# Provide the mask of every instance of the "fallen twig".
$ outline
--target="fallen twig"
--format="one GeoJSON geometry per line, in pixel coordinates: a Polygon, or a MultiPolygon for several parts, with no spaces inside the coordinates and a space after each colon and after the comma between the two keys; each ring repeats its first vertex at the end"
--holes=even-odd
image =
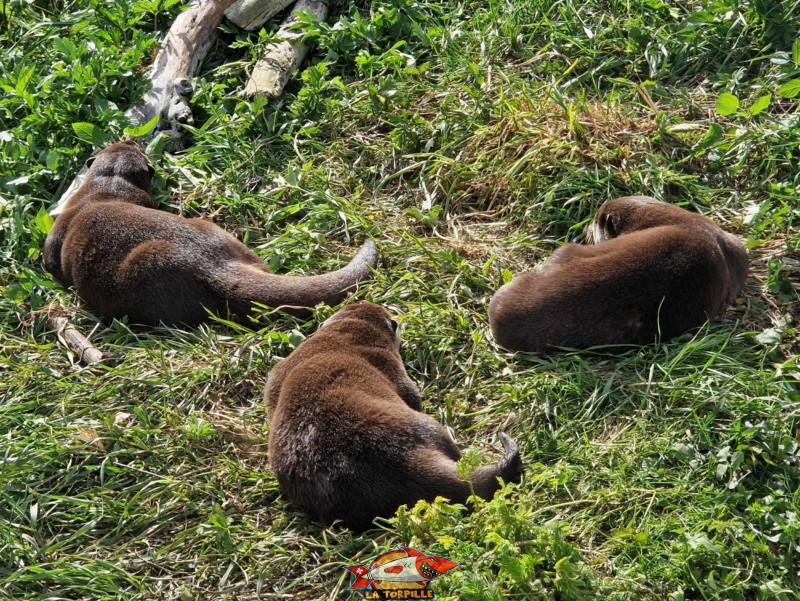
{"type": "Polygon", "coordinates": [[[48,314],[47,323],[48,327],[55,331],[60,342],[77,355],[79,363],[89,366],[100,364],[110,365],[114,362],[113,356],[98,349],[84,336],[71,323],[66,317],[52,314],[48,314]]]}

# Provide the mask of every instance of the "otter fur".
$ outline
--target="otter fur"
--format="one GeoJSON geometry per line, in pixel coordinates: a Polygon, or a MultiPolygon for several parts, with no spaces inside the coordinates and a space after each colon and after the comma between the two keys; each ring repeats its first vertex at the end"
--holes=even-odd
{"type": "MultiPolygon", "coordinates": [[[[66,286],[74,286],[82,299],[106,318],[130,317],[131,323],[149,325],[194,325],[207,319],[210,313],[230,316],[245,323],[256,302],[270,307],[309,308],[321,303],[336,305],[344,299],[346,289],[369,277],[378,260],[377,247],[369,240],[346,268],[322,275],[297,277],[270,274],[262,259],[234,237],[209,221],[181,217],[157,209],[151,194],[151,182],[155,171],[135,141],[112,144],[90,161],[86,178],[57,219],[45,242],[43,256],[45,268],[66,286]]],[[[298,314],[307,314],[309,310],[295,309],[298,314]]]]}
{"type": "Polygon", "coordinates": [[[421,411],[421,394],[406,372],[398,350],[397,324],[381,306],[363,303],[346,306],[327,320],[319,330],[270,371],[265,398],[270,426],[269,459],[284,494],[297,506],[328,523],[340,518],[346,526],[360,531],[368,528],[376,516],[391,517],[399,506],[442,496],[461,504],[473,493],[488,500],[500,486],[498,477],[507,482],[518,481],[522,464],[516,444],[506,434],[500,434],[507,456],[495,465],[480,467],[471,474],[470,482],[459,479],[456,464],[462,455],[444,428],[435,420],[421,411]]]}
{"type": "Polygon", "coordinates": [[[588,228],[588,236],[594,245],[567,244],[555,252],[538,271],[521,274],[499,289],[491,300],[489,310],[490,325],[496,341],[505,348],[516,351],[545,352],[556,347],[585,348],[600,345],[640,345],[677,336],[721,315],[738,294],[748,274],[748,260],[744,246],[738,238],[723,231],[708,218],[646,196],[630,196],[607,201],[598,211],[588,228]]]}

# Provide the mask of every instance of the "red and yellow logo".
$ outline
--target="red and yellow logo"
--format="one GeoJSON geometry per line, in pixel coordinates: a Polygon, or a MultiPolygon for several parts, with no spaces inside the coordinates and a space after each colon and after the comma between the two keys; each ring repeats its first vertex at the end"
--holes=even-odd
{"type": "Polygon", "coordinates": [[[365,599],[434,599],[434,592],[429,587],[431,581],[455,568],[458,564],[446,558],[425,554],[407,547],[399,547],[398,549],[387,552],[377,557],[369,567],[364,565],[342,566],[357,577],[349,588],[363,593],[365,599]]]}

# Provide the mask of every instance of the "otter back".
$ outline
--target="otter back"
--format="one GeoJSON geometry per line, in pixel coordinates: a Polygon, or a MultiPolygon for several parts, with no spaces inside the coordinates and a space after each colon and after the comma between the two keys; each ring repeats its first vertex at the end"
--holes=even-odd
{"type": "Polygon", "coordinates": [[[499,486],[498,477],[506,481],[517,481],[522,466],[515,443],[502,435],[507,457],[497,464],[477,469],[468,482],[459,479],[456,464],[461,454],[440,423],[420,411],[420,394],[405,370],[395,344],[396,326],[386,312],[376,305],[359,304],[345,307],[271,371],[267,385],[266,400],[270,426],[269,458],[284,494],[296,505],[327,522],[340,519],[349,527],[359,530],[368,528],[376,516],[391,516],[399,506],[442,496],[463,504],[473,492],[488,499],[499,486]]]}
{"type": "Polygon", "coordinates": [[[676,336],[719,316],[736,297],[747,275],[747,257],[742,243],[704,217],[647,197],[626,197],[607,202],[601,207],[588,229],[596,245],[567,244],[554,253],[538,271],[519,275],[498,290],[491,300],[489,310],[490,324],[497,343],[511,350],[545,352],[556,347],[584,348],[601,345],[646,344],[676,336]]]}

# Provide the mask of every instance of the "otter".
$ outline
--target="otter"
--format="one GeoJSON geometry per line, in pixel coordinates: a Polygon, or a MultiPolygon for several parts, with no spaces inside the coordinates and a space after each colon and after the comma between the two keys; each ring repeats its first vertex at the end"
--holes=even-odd
{"type": "Polygon", "coordinates": [[[518,275],[494,294],[489,307],[490,324],[495,340],[502,346],[512,351],[547,352],[557,347],[586,348],[601,345],[642,345],[675,337],[721,315],[740,290],[748,274],[748,258],[743,244],[738,238],[723,231],[708,218],[646,196],[630,196],[610,200],[603,204],[588,227],[587,236],[595,245],[567,244],[556,251],[538,271],[518,275]]]}
{"type": "Polygon", "coordinates": [[[336,305],[346,297],[346,289],[369,277],[378,260],[377,247],[369,240],[346,267],[323,275],[296,277],[271,274],[262,259],[234,237],[209,221],[186,218],[158,210],[151,194],[151,185],[154,169],[136,142],[128,141],[109,145],[89,162],[85,179],[59,215],[46,239],[43,252],[44,267],[67,287],[74,286],[82,299],[108,319],[128,316],[132,323],[146,325],[158,324],[192,326],[208,319],[210,314],[231,315],[235,320],[247,324],[255,303],[280,308],[302,316],[310,314],[309,308],[321,303],[336,305]]]}
{"type": "Polygon", "coordinates": [[[399,506],[442,496],[461,504],[473,493],[488,500],[500,486],[499,477],[508,482],[519,482],[521,461],[516,443],[504,433],[500,437],[507,455],[498,464],[477,468],[466,482],[458,477],[456,463],[462,455],[441,424],[421,411],[421,395],[402,364],[396,323],[381,306],[364,303],[345,306],[320,326],[316,333],[270,370],[265,395],[269,424],[269,461],[283,492],[296,506],[328,523],[340,518],[346,526],[359,532],[369,528],[374,518],[392,516],[399,506]]]}

